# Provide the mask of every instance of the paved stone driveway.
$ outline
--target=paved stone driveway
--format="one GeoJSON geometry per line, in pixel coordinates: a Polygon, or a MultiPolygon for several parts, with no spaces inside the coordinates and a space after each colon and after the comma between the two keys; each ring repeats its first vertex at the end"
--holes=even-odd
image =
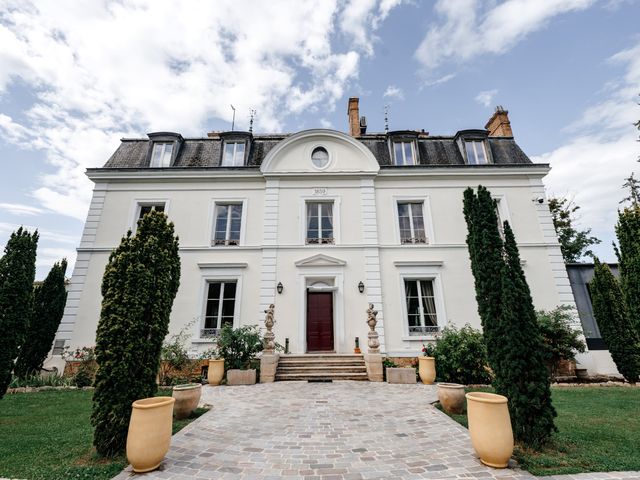
{"type": "MultiPolygon", "coordinates": [[[[385,383],[353,382],[317,383],[295,382],[279,382],[252,386],[224,387],[207,387],[203,389],[203,401],[213,405],[212,410],[174,436],[171,448],[160,470],[137,478],[149,479],[291,479],[320,480],[379,479],[465,479],[476,478],[499,479],[534,478],[524,471],[496,470],[483,466],[474,456],[467,431],[429,404],[436,399],[435,387],[420,385],[389,385],[385,383]]],[[[128,479],[132,474],[125,470],[116,479],[128,479]]]]}

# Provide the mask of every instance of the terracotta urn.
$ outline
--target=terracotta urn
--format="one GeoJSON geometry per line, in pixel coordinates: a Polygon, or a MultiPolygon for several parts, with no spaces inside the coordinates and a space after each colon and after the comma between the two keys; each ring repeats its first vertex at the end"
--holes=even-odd
{"type": "Polygon", "coordinates": [[[426,356],[418,356],[419,366],[419,374],[420,378],[424,384],[434,384],[436,376],[435,363],[435,358],[426,356]]]}
{"type": "Polygon", "coordinates": [[[464,412],[465,400],[465,396],[464,385],[453,383],[437,383],[438,391],[438,399],[444,410],[448,413],[457,414],[461,414],[464,412]]]}
{"type": "Polygon", "coordinates": [[[227,385],[231,386],[244,385],[252,385],[256,383],[256,370],[254,369],[243,370],[237,369],[229,369],[227,372],[227,385]]]}
{"type": "Polygon", "coordinates": [[[210,359],[209,361],[208,374],[207,378],[209,385],[216,386],[220,384],[224,376],[224,359],[210,359]]]}
{"type": "Polygon", "coordinates": [[[172,417],[175,399],[171,397],[151,397],[133,402],[126,445],[127,458],[136,473],[148,472],[158,468],[169,449],[172,432],[172,417]]]}
{"type": "Polygon", "coordinates": [[[514,446],[514,441],[508,406],[507,397],[495,394],[483,392],[466,393],[467,405],[468,425],[472,444],[482,463],[493,468],[506,468],[513,452],[514,446]]]}
{"type": "Polygon", "coordinates": [[[183,419],[189,417],[193,411],[197,408],[201,396],[202,384],[185,384],[183,385],[178,385],[173,387],[172,397],[175,399],[175,403],[173,411],[173,414],[176,419],[183,419]]]}

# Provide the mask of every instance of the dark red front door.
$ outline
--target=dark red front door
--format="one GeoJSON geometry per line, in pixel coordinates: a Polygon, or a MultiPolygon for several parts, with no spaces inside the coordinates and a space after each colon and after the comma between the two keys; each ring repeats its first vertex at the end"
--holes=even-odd
{"type": "Polygon", "coordinates": [[[333,294],[330,292],[307,292],[307,351],[311,352],[326,351],[334,351],[333,326],[333,294]]]}

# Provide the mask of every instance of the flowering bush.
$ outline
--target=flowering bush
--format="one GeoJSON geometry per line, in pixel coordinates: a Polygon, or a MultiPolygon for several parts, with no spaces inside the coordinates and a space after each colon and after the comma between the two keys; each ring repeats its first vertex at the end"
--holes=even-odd
{"type": "Polygon", "coordinates": [[[74,384],[80,388],[90,386],[94,383],[97,366],[94,347],[85,347],[87,346],[73,350],[65,349],[62,356],[67,361],[80,362],[72,378],[74,384]]]}

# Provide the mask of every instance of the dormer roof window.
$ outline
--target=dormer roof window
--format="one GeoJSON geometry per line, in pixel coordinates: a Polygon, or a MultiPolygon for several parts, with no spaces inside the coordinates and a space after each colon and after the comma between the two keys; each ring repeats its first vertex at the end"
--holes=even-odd
{"type": "Polygon", "coordinates": [[[167,168],[173,166],[181,146],[184,140],[180,134],[171,132],[157,132],[148,134],[150,142],[150,148],[148,156],[148,165],[153,168],[167,168]]]}
{"type": "Polygon", "coordinates": [[[454,139],[466,164],[471,165],[485,165],[493,163],[490,150],[487,141],[488,132],[485,130],[464,130],[458,132],[454,139]]]}
{"type": "Polygon", "coordinates": [[[222,157],[220,163],[221,166],[226,167],[241,167],[247,165],[247,161],[252,139],[252,134],[249,132],[232,131],[220,133],[220,136],[223,141],[222,150],[222,157]]]}
{"type": "Polygon", "coordinates": [[[401,132],[391,132],[388,134],[392,159],[393,164],[399,166],[414,165],[418,165],[417,144],[417,132],[403,131],[401,132]]]}
{"type": "Polygon", "coordinates": [[[465,146],[467,157],[467,162],[474,165],[487,164],[488,162],[485,144],[484,140],[465,140],[465,146]]]}

